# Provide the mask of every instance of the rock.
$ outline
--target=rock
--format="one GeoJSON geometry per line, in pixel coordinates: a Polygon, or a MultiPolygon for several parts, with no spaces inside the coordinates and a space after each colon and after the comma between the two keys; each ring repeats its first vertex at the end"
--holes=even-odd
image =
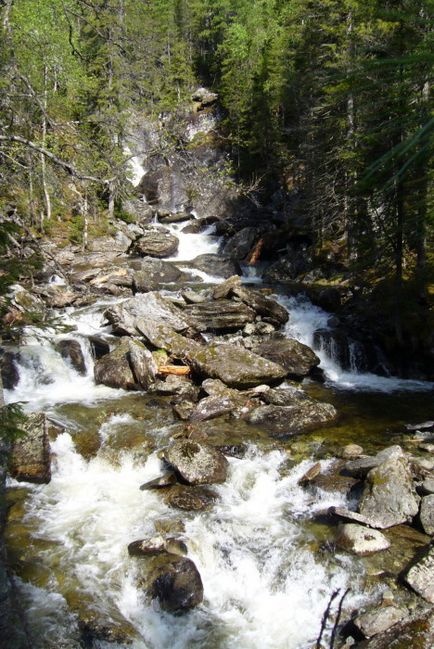
{"type": "Polygon", "coordinates": [[[15,441],[13,445],[9,463],[9,471],[11,476],[19,481],[24,481],[39,484],[45,484],[50,482],[51,478],[51,471],[50,452],[47,428],[47,421],[44,413],[35,413],[28,416],[26,422],[21,426],[25,434],[22,438],[15,441]]]}
{"type": "Polygon", "coordinates": [[[143,344],[136,340],[128,340],[129,356],[129,361],[131,369],[137,384],[144,390],[148,390],[149,388],[155,381],[158,369],[157,365],[152,354],[143,344]]]}
{"type": "Polygon", "coordinates": [[[431,649],[434,645],[434,612],[431,610],[417,611],[410,619],[395,624],[388,630],[375,636],[371,639],[357,644],[357,649],[431,649]]]}
{"type": "Polygon", "coordinates": [[[63,358],[69,360],[74,369],[80,374],[84,376],[86,373],[86,364],[80,343],[75,339],[63,339],[58,342],[55,349],[60,353],[63,358]]]}
{"type": "Polygon", "coordinates": [[[258,235],[258,228],[254,227],[245,227],[239,231],[228,240],[223,249],[223,253],[237,261],[241,261],[245,259],[251,250],[258,235]]]}
{"type": "Polygon", "coordinates": [[[137,255],[155,257],[159,258],[172,256],[177,252],[179,243],[177,237],[170,232],[167,228],[149,225],[144,226],[144,236],[137,239],[131,247],[130,253],[137,255]]]}
{"type": "Polygon", "coordinates": [[[114,237],[110,236],[98,237],[90,241],[88,248],[89,251],[94,252],[125,253],[131,245],[131,239],[126,236],[123,232],[117,231],[114,237]]]}
{"type": "Polygon", "coordinates": [[[434,495],[428,495],[421,499],[420,516],[420,520],[425,533],[429,535],[434,536],[434,495]]]}
{"type": "Polygon", "coordinates": [[[140,198],[131,198],[133,199],[123,200],[122,207],[123,211],[132,216],[138,221],[142,223],[148,223],[152,221],[153,217],[153,212],[152,207],[140,198]]]}
{"type": "Polygon", "coordinates": [[[298,482],[301,486],[304,486],[308,484],[321,473],[321,465],[318,461],[318,463],[316,463],[302,476],[298,482]]]}
{"type": "Polygon", "coordinates": [[[293,339],[289,339],[277,334],[267,340],[261,341],[253,347],[253,351],[260,355],[273,361],[279,364],[285,368],[288,376],[300,378],[307,376],[319,365],[320,360],[316,354],[307,346],[293,339]]]}
{"type": "Polygon", "coordinates": [[[128,390],[135,390],[139,387],[130,365],[129,357],[130,349],[128,340],[123,340],[119,346],[113,351],[96,361],[94,368],[95,383],[99,384],[103,384],[113,388],[120,388],[128,390]]]}
{"type": "Polygon", "coordinates": [[[145,320],[144,318],[137,321],[137,329],[149,343],[158,349],[162,349],[168,351],[172,356],[181,360],[185,360],[188,354],[204,349],[202,345],[179,334],[171,327],[151,319],[145,320]]]}
{"type": "Polygon", "coordinates": [[[7,390],[13,390],[17,385],[19,381],[19,372],[17,366],[17,362],[19,358],[18,354],[14,352],[7,351],[2,354],[0,362],[1,364],[1,373],[3,388],[7,390]]]}
{"type": "Polygon", "coordinates": [[[193,234],[200,233],[214,223],[220,219],[216,216],[206,216],[208,217],[198,218],[191,222],[182,229],[182,232],[186,234],[193,234]]]}
{"type": "Polygon", "coordinates": [[[204,421],[230,413],[236,407],[237,403],[227,397],[213,396],[209,396],[199,401],[199,402],[194,408],[190,415],[191,421],[204,421]]]}
{"type": "Polygon", "coordinates": [[[407,584],[411,586],[414,590],[426,600],[432,604],[434,604],[434,546],[430,545],[428,549],[424,550],[420,558],[408,570],[404,578],[407,584]]]}
{"type": "Polygon", "coordinates": [[[222,299],[217,301],[205,302],[187,306],[183,310],[189,319],[199,331],[227,331],[241,329],[246,323],[255,321],[255,312],[245,304],[233,302],[229,300],[222,299]]]}
{"type": "Polygon", "coordinates": [[[213,299],[218,300],[222,299],[227,297],[230,292],[235,288],[241,285],[241,277],[238,275],[233,275],[223,282],[215,287],[212,295],[213,299]]]}
{"type": "Polygon", "coordinates": [[[44,305],[41,299],[37,296],[33,294],[19,285],[14,285],[12,290],[11,301],[12,305],[16,307],[20,312],[28,313],[29,312],[42,312],[44,309],[44,305]]]}
{"type": "Polygon", "coordinates": [[[63,308],[71,305],[78,299],[78,294],[69,288],[65,286],[57,285],[53,285],[45,289],[44,292],[45,301],[48,306],[52,308],[63,308]]]}
{"type": "Polygon", "coordinates": [[[427,421],[417,424],[409,424],[405,426],[406,430],[410,432],[423,431],[429,431],[434,430],[434,421],[429,420],[431,421],[427,421]]]}
{"type": "Polygon", "coordinates": [[[185,278],[185,274],[174,265],[169,262],[149,257],[145,257],[139,262],[134,261],[131,263],[133,288],[135,293],[143,293],[159,289],[162,285],[181,281],[185,278]]]}
{"type": "Polygon", "coordinates": [[[363,449],[360,445],[356,444],[349,444],[344,447],[342,451],[341,456],[343,459],[350,460],[355,459],[359,457],[363,454],[363,449]]]}
{"type": "Polygon", "coordinates": [[[199,87],[192,95],[192,100],[197,103],[201,104],[202,108],[209,106],[215,103],[218,99],[218,95],[212,92],[205,88],[199,87]]]}
{"type": "Polygon", "coordinates": [[[432,477],[430,476],[426,478],[425,479],[422,484],[422,489],[425,494],[429,495],[434,494],[434,476],[432,477]]]}
{"type": "Polygon", "coordinates": [[[209,301],[209,296],[207,291],[203,292],[203,291],[200,292],[192,290],[185,290],[181,291],[181,295],[184,300],[187,304],[197,304],[209,301]]]}
{"type": "Polygon", "coordinates": [[[175,417],[181,420],[185,421],[189,420],[195,408],[195,405],[192,401],[182,400],[173,405],[173,413],[175,417]]]}
{"type": "Polygon", "coordinates": [[[176,484],[176,477],[173,472],[168,472],[163,475],[159,477],[145,483],[140,486],[140,490],[144,490],[163,489],[172,486],[176,484]]]}
{"type": "Polygon", "coordinates": [[[181,485],[177,485],[176,487],[170,489],[165,498],[166,505],[185,511],[205,511],[211,509],[218,496],[212,491],[203,487],[189,487],[181,485]]]}
{"type": "Polygon", "coordinates": [[[186,544],[181,540],[173,538],[163,538],[161,535],[147,539],[143,539],[133,542],[128,545],[128,552],[130,556],[140,557],[153,556],[165,553],[169,553],[184,557],[188,552],[186,544]]]}
{"type": "Polygon", "coordinates": [[[150,578],[148,590],[152,598],[157,598],[162,609],[174,613],[178,613],[187,611],[193,608],[202,602],[203,598],[203,584],[199,573],[194,563],[189,559],[173,555],[168,554],[156,558],[150,578]]]}
{"type": "Polygon", "coordinates": [[[152,330],[157,324],[163,324],[169,327],[176,332],[191,334],[195,332],[193,325],[178,307],[174,306],[171,301],[166,299],[157,292],[150,292],[138,295],[123,302],[110,307],[105,311],[104,315],[112,326],[115,333],[122,335],[136,335],[141,332],[146,337],[145,331],[152,330]]]}
{"type": "Polygon", "coordinates": [[[290,386],[274,388],[270,388],[262,394],[261,398],[268,404],[279,406],[291,406],[296,405],[305,400],[310,400],[308,396],[304,391],[297,387],[290,386]]]}
{"type": "Polygon", "coordinates": [[[91,347],[92,357],[97,360],[110,352],[110,345],[102,338],[98,336],[89,336],[88,339],[91,347]]]}
{"type": "Polygon", "coordinates": [[[230,277],[237,274],[241,274],[240,266],[228,256],[211,254],[204,254],[199,256],[189,262],[190,266],[208,274],[214,276],[229,278],[230,277]]]}
{"type": "Polygon", "coordinates": [[[288,321],[289,317],[288,311],[276,301],[266,297],[258,291],[241,286],[234,286],[231,292],[243,302],[254,310],[256,313],[277,326],[283,325],[288,321]]]}
{"type": "Polygon", "coordinates": [[[163,223],[178,223],[188,221],[194,218],[193,214],[191,212],[183,211],[174,213],[170,212],[158,211],[158,220],[163,223]]]}
{"type": "Polygon", "coordinates": [[[247,350],[230,344],[223,344],[204,347],[197,346],[188,350],[186,354],[187,360],[200,375],[219,379],[228,386],[242,389],[256,386],[265,383],[275,383],[282,379],[286,376],[286,370],[282,367],[247,350]]]}
{"type": "Polygon", "coordinates": [[[222,453],[210,446],[188,440],[176,442],[167,448],[164,453],[164,459],[168,462],[187,484],[194,485],[221,483],[225,481],[228,473],[228,462],[222,453]]]}
{"type": "Polygon", "coordinates": [[[274,436],[281,437],[290,436],[307,431],[332,422],[336,418],[337,414],[335,409],[331,404],[318,402],[311,399],[307,399],[294,406],[279,406],[269,405],[261,406],[253,410],[248,414],[247,419],[250,423],[262,427],[274,436]]]}
{"type": "Polygon", "coordinates": [[[377,530],[370,529],[361,525],[349,523],[340,526],[336,540],[337,546],[360,556],[364,556],[390,548],[390,542],[382,533],[377,530]]]}
{"type": "Polygon", "coordinates": [[[403,457],[395,457],[388,459],[376,467],[370,470],[367,476],[361,500],[359,506],[359,512],[370,519],[373,526],[382,529],[410,521],[418,512],[419,498],[415,491],[407,460],[403,457]]]}
{"type": "Polygon", "coordinates": [[[404,454],[402,448],[397,445],[385,448],[374,456],[363,457],[353,461],[347,462],[344,467],[345,472],[349,475],[361,478],[365,477],[369,471],[378,466],[388,459],[395,459],[403,458],[404,454]]]}
{"type": "Polygon", "coordinates": [[[333,506],[328,509],[329,515],[336,516],[352,523],[359,523],[366,526],[373,527],[369,518],[358,513],[347,509],[342,507],[337,507],[333,506]]]}
{"type": "Polygon", "coordinates": [[[127,268],[116,268],[116,267],[110,270],[105,269],[90,281],[90,285],[98,287],[114,286],[131,288],[133,281],[131,271],[127,268]]]}
{"type": "Polygon", "coordinates": [[[176,401],[181,400],[188,400],[195,403],[198,399],[199,393],[199,388],[188,378],[184,376],[168,375],[164,381],[157,381],[152,387],[152,391],[163,395],[176,397],[176,401]]]}
{"type": "Polygon", "coordinates": [[[358,630],[362,633],[365,638],[370,638],[386,631],[398,622],[402,621],[406,614],[406,610],[395,606],[383,606],[357,616],[353,621],[354,624],[358,630]]]}

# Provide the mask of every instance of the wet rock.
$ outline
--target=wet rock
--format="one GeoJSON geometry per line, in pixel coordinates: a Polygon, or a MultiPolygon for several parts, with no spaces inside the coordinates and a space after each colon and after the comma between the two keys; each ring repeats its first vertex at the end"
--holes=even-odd
{"type": "Polygon", "coordinates": [[[370,529],[361,525],[348,523],[340,526],[336,540],[337,546],[360,556],[364,556],[390,548],[390,543],[384,535],[377,530],[370,529]]]}
{"type": "Polygon", "coordinates": [[[176,442],[167,448],[164,453],[164,458],[174,469],[187,484],[194,485],[220,483],[226,481],[228,470],[228,462],[224,455],[212,447],[204,444],[187,440],[176,442]]]}
{"type": "Polygon", "coordinates": [[[382,529],[410,521],[418,512],[419,498],[415,491],[407,460],[403,457],[395,456],[385,461],[378,466],[370,470],[367,476],[361,500],[359,506],[359,512],[370,519],[374,527],[382,529]]]}
{"type": "Polygon", "coordinates": [[[130,250],[131,254],[161,258],[172,256],[177,252],[179,243],[178,238],[170,232],[167,228],[149,225],[143,226],[144,236],[135,241],[130,250]]]}
{"type": "Polygon", "coordinates": [[[410,432],[423,431],[434,431],[434,421],[429,420],[429,421],[422,422],[418,424],[409,424],[405,426],[406,430],[410,432]]]}
{"type": "Polygon", "coordinates": [[[221,298],[226,298],[233,289],[241,285],[241,277],[238,275],[233,275],[223,282],[215,287],[212,295],[213,299],[218,300],[223,299],[221,298]]]}
{"type": "Polygon", "coordinates": [[[429,495],[434,494],[434,476],[432,477],[430,476],[426,478],[425,479],[422,484],[422,489],[425,494],[429,495]]]}
{"type": "Polygon", "coordinates": [[[156,558],[149,581],[149,585],[148,590],[151,596],[158,599],[162,609],[175,613],[181,613],[189,610],[200,604],[203,599],[203,584],[199,573],[194,563],[190,559],[168,554],[156,558]]]}
{"type": "Polygon", "coordinates": [[[434,546],[431,545],[428,549],[423,552],[421,557],[417,560],[415,564],[410,567],[404,578],[407,584],[411,586],[414,590],[426,600],[434,605],[434,546]]]}
{"type": "Polygon", "coordinates": [[[93,358],[97,360],[110,352],[110,345],[102,338],[98,336],[89,336],[88,338],[91,348],[93,358]]]}
{"type": "Polygon", "coordinates": [[[206,216],[208,217],[198,218],[187,225],[182,229],[182,232],[188,234],[194,234],[199,233],[206,229],[210,225],[211,225],[219,220],[219,217],[215,216],[206,216]]]}
{"type": "Polygon", "coordinates": [[[168,472],[161,476],[145,483],[140,486],[140,490],[146,490],[163,489],[172,486],[176,484],[176,477],[173,472],[168,472]]]}
{"type": "Polygon", "coordinates": [[[174,265],[169,262],[149,257],[146,257],[141,260],[131,262],[133,289],[135,293],[143,293],[159,289],[162,285],[181,281],[187,276],[174,265]]]}
{"type": "Polygon", "coordinates": [[[288,321],[289,317],[288,311],[275,300],[265,297],[261,292],[241,286],[236,286],[232,289],[232,293],[240,299],[240,300],[253,309],[256,313],[277,326],[283,325],[288,321]]]}
{"type": "Polygon", "coordinates": [[[44,290],[43,294],[47,305],[52,308],[63,308],[72,305],[76,301],[78,297],[77,293],[66,286],[57,285],[53,285],[44,290]]]}
{"type": "Polygon", "coordinates": [[[356,512],[350,510],[343,507],[337,507],[333,506],[328,509],[330,516],[335,516],[351,523],[358,523],[366,526],[373,527],[371,520],[367,517],[356,512]]]}
{"type": "Polygon", "coordinates": [[[385,448],[374,456],[363,457],[356,460],[347,462],[345,465],[344,469],[347,474],[352,476],[362,478],[366,476],[368,472],[377,467],[385,461],[389,459],[391,460],[396,459],[403,458],[404,454],[401,447],[397,445],[385,448]]]}
{"type": "Polygon", "coordinates": [[[426,534],[434,536],[434,495],[429,495],[424,497],[421,501],[420,514],[420,521],[424,530],[426,534]]]}
{"type": "Polygon", "coordinates": [[[179,485],[170,489],[165,498],[166,505],[185,511],[207,511],[213,506],[218,496],[212,491],[203,487],[190,487],[179,485]]]}
{"type": "Polygon", "coordinates": [[[134,390],[138,389],[138,385],[130,365],[129,358],[130,349],[128,340],[123,340],[119,346],[113,351],[96,361],[94,368],[95,383],[102,384],[115,388],[120,388],[128,390],[134,390]]]}
{"type": "Polygon", "coordinates": [[[51,473],[50,452],[47,427],[47,419],[43,413],[35,413],[28,416],[26,422],[21,426],[25,434],[23,437],[14,442],[10,458],[9,467],[9,471],[11,476],[19,481],[24,481],[39,484],[45,484],[51,481],[51,473]]]}
{"type": "Polygon", "coordinates": [[[264,428],[271,434],[278,437],[283,437],[290,436],[307,431],[332,422],[336,418],[337,414],[335,409],[331,404],[323,403],[308,399],[293,406],[277,406],[271,405],[261,406],[255,409],[248,414],[247,419],[250,423],[264,428]]]}
{"type": "Polygon", "coordinates": [[[337,492],[341,493],[347,497],[351,497],[358,488],[360,483],[357,479],[347,476],[340,475],[341,462],[335,462],[324,471],[312,479],[310,484],[315,487],[327,492],[337,492]]]}
{"type": "Polygon", "coordinates": [[[150,330],[158,324],[162,324],[178,332],[189,334],[195,331],[192,324],[179,308],[173,305],[171,301],[166,299],[157,292],[149,292],[144,294],[140,294],[119,304],[114,305],[110,307],[105,311],[104,315],[112,326],[115,333],[122,335],[135,335],[150,330]]]}
{"type": "Polygon", "coordinates": [[[282,379],[286,376],[286,370],[279,365],[261,357],[248,350],[229,344],[211,345],[205,347],[196,347],[189,349],[186,355],[188,360],[200,375],[219,379],[228,386],[242,389],[253,387],[265,383],[275,383],[282,379]]]}
{"type": "Polygon", "coordinates": [[[147,390],[155,381],[158,369],[152,354],[143,344],[136,340],[128,340],[129,358],[129,363],[136,382],[142,389],[147,390]]]}
{"type": "Polygon", "coordinates": [[[167,212],[159,210],[158,213],[158,220],[163,223],[179,223],[187,221],[193,219],[194,217],[191,212],[186,211],[174,212],[176,213],[171,212],[167,212]]]}
{"type": "Polygon", "coordinates": [[[195,408],[195,405],[192,401],[183,400],[173,405],[173,412],[176,418],[185,421],[189,420],[195,408]]]}
{"type": "Polygon", "coordinates": [[[69,360],[74,369],[80,374],[84,376],[86,373],[86,365],[81,346],[78,340],[74,339],[64,339],[57,342],[56,348],[63,358],[69,360]]]}
{"type": "Polygon", "coordinates": [[[285,368],[288,376],[302,378],[310,374],[319,364],[320,360],[316,354],[307,346],[293,339],[289,339],[277,334],[267,340],[261,341],[253,347],[253,351],[260,355],[273,361],[279,364],[285,368]]]}
{"type": "Polygon", "coordinates": [[[386,631],[399,622],[407,615],[405,609],[395,606],[383,606],[357,616],[353,621],[354,624],[359,631],[366,638],[370,638],[386,631]]]}
{"type": "Polygon", "coordinates": [[[199,388],[188,378],[184,376],[168,375],[164,381],[158,381],[153,385],[152,390],[158,394],[175,397],[177,401],[180,400],[188,400],[195,403],[198,399],[199,393],[199,388]]]}
{"type": "Polygon", "coordinates": [[[1,373],[3,388],[9,390],[13,390],[17,385],[19,381],[19,373],[17,363],[19,357],[18,353],[7,351],[2,354],[0,359],[1,373]]]}
{"type": "Polygon", "coordinates": [[[258,228],[254,227],[246,227],[239,231],[228,240],[223,249],[223,254],[227,255],[235,260],[242,260],[246,258],[253,246],[258,235],[258,228]]]}
{"type": "Polygon", "coordinates": [[[434,645],[434,613],[431,608],[428,612],[426,609],[421,612],[419,611],[412,615],[410,620],[406,620],[396,623],[388,630],[375,636],[371,639],[358,644],[357,649],[431,649],[434,645]]]}
{"type": "Polygon", "coordinates": [[[199,402],[194,408],[190,416],[191,421],[203,421],[231,413],[236,407],[239,400],[235,401],[227,397],[219,396],[209,396],[199,401],[199,402]]]}
{"type": "Polygon", "coordinates": [[[184,557],[187,553],[187,546],[182,540],[174,538],[164,538],[160,535],[151,538],[138,540],[133,542],[128,545],[128,552],[130,556],[140,557],[153,556],[165,553],[169,553],[184,557]]]}
{"type": "Polygon", "coordinates": [[[318,463],[316,463],[302,476],[298,482],[301,486],[304,486],[308,484],[318,476],[321,472],[321,465],[318,461],[318,463]]]}
{"type": "Polygon", "coordinates": [[[360,445],[356,444],[349,444],[344,447],[342,451],[341,456],[343,459],[350,460],[355,459],[359,457],[363,454],[363,449],[360,445]]]}
{"type": "Polygon", "coordinates": [[[245,304],[233,302],[229,300],[222,299],[217,301],[204,302],[188,306],[183,309],[189,319],[199,331],[219,331],[236,330],[242,328],[246,323],[255,321],[255,312],[245,304]]]}
{"type": "Polygon", "coordinates": [[[212,276],[224,277],[227,278],[237,274],[241,274],[240,266],[229,257],[224,255],[204,254],[197,257],[188,264],[193,267],[212,276]]]}
{"type": "Polygon", "coordinates": [[[286,387],[270,388],[261,395],[262,400],[269,404],[279,406],[291,406],[296,405],[302,401],[309,399],[308,395],[298,387],[290,386],[284,386],[286,387]]]}

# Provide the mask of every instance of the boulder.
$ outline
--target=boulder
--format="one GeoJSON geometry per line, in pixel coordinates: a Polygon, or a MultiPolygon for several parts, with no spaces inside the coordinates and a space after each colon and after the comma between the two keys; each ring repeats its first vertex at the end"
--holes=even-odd
{"type": "Polygon", "coordinates": [[[198,256],[193,260],[189,262],[189,266],[213,276],[223,277],[228,278],[237,274],[242,274],[239,265],[226,255],[207,254],[203,254],[198,256]]]}
{"type": "Polygon", "coordinates": [[[286,370],[279,365],[261,357],[248,350],[229,344],[211,345],[205,347],[197,346],[188,350],[187,355],[187,360],[200,375],[207,377],[219,379],[228,386],[242,389],[256,386],[265,383],[277,383],[286,376],[286,370]]]}
{"type": "Polygon", "coordinates": [[[223,249],[223,253],[237,261],[241,261],[246,258],[253,246],[258,235],[258,229],[255,227],[245,227],[230,238],[225,245],[223,249]]]}
{"type": "Polygon", "coordinates": [[[140,557],[153,556],[169,552],[170,553],[180,556],[185,556],[187,553],[187,547],[183,541],[173,538],[164,538],[160,535],[151,538],[138,540],[133,542],[128,545],[128,552],[130,556],[140,557]]]}
{"type": "Polygon", "coordinates": [[[186,234],[196,234],[201,232],[220,219],[216,216],[206,216],[208,217],[199,218],[195,219],[186,226],[182,228],[182,232],[186,234]]]}
{"type": "Polygon", "coordinates": [[[213,104],[218,100],[218,94],[214,93],[203,87],[199,87],[192,95],[192,100],[200,104],[202,108],[204,108],[213,104]]]}
{"type": "Polygon", "coordinates": [[[312,399],[306,399],[293,406],[281,406],[267,405],[261,406],[251,411],[247,416],[247,422],[265,429],[272,435],[278,437],[287,437],[308,431],[317,428],[322,425],[328,424],[335,420],[337,413],[335,409],[331,404],[318,402],[312,399]]]}
{"type": "Polygon", "coordinates": [[[358,615],[353,621],[353,623],[359,631],[366,638],[370,638],[386,631],[394,625],[402,621],[407,614],[405,609],[392,605],[388,606],[377,607],[373,610],[358,615]]]}
{"type": "Polygon", "coordinates": [[[123,253],[127,251],[131,245],[131,239],[122,232],[118,230],[114,236],[110,236],[98,237],[90,241],[88,248],[89,251],[93,252],[123,253]]]}
{"type": "Polygon", "coordinates": [[[190,487],[182,485],[177,485],[169,490],[165,498],[165,501],[168,506],[185,511],[209,511],[217,499],[217,494],[209,489],[202,487],[190,487]]]}
{"type": "Polygon", "coordinates": [[[52,308],[63,308],[72,305],[77,299],[79,297],[77,293],[70,289],[69,287],[60,285],[51,285],[44,290],[43,294],[47,305],[52,308]]]}
{"type": "Polygon", "coordinates": [[[421,557],[409,568],[404,578],[408,585],[426,600],[432,604],[434,604],[434,546],[430,545],[428,549],[424,550],[421,557]]]}
{"type": "Polygon", "coordinates": [[[361,457],[355,460],[349,461],[344,465],[344,469],[347,474],[359,478],[365,478],[369,471],[383,463],[383,461],[403,458],[404,454],[402,448],[398,445],[393,445],[382,450],[374,456],[369,456],[361,457]]]}
{"type": "Polygon", "coordinates": [[[168,262],[150,257],[146,257],[141,260],[131,262],[130,267],[132,271],[132,277],[133,289],[135,293],[143,293],[159,289],[162,285],[175,282],[182,281],[186,275],[174,265],[168,262]]]}
{"type": "Polygon", "coordinates": [[[136,240],[130,249],[130,253],[142,256],[147,256],[160,258],[172,256],[177,252],[179,243],[177,237],[170,232],[167,228],[149,225],[143,226],[144,235],[136,240]]]}
{"type": "Polygon", "coordinates": [[[64,359],[68,360],[77,372],[82,375],[86,375],[86,364],[80,343],[75,339],[62,339],[56,345],[56,349],[64,359]]]}
{"type": "Polygon", "coordinates": [[[189,559],[167,553],[160,557],[156,557],[150,577],[148,591],[153,598],[157,598],[162,609],[174,613],[179,613],[187,611],[193,608],[202,602],[203,598],[203,584],[199,573],[194,563],[189,559]]]}
{"type": "Polygon", "coordinates": [[[357,649],[431,649],[434,645],[434,613],[432,609],[428,610],[419,610],[408,619],[394,624],[386,631],[379,633],[372,638],[357,644],[357,649]]]}
{"type": "Polygon", "coordinates": [[[7,351],[2,354],[0,361],[2,383],[4,389],[10,390],[14,389],[17,385],[19,381],[19,373],[17,365],[17,361],[19,360],[19,355],[14,352],[7,351]]]}
{"type": "Polygon", "coordinates": [[[153,217],[153,212],[152,207],[140,198],[131,198],[133,199],[123,200],[122,207],[123,211],[130,215],[142,223],[148,223],[152,221],[153,217]]]}
{"type": "Polygon", "coordinates": [[[367,476],[361,500],[359,504],[359,512],[370,519],[371,523],[374,527],[382,529],[410,521],[419,511],[419,498],[415,491],[411,474],[406,457],[395,457],[387,460],[378,466],[370,470],[367,476]]]}
{"type": "Polygon", "coordinates": [[[425,494],[429,495],[434,494],[434,476],[430,476],[426,477],[422,484],[422,489],[425,494]]]}
{"type": "Polygon", "coordinates": [[[211,446],[188,440],[176,442],[167,448],[164,453],[164,459],[187,484],[194,485],[221,483],[225,481],[228,473],[228,462],[224,455],[211,446]]]}
{"type": "Polygon", "coordinates": [[[203,421],[211,419],[231,413],[237,406],[240,400],[235,401],[227,397],[219,396],[209,396],[199,401],[192,411],[189,417],[191,421],[203,421]]]}
{"type": "Polygon", "coordinates": [[[212,294],[213,299],[218,300],[226,298],[233,289],[241,285],[241,277],[238,275],[233,275],[215,287],[212,294]]]}
{"type": "Polygon", "coordinates": [[[139,387],[130,365],[129,357],[130,349],[128,340],[123,340],[117,348],[96,361],[94,368],[95,383],[102,384],[115,388],[120,388],[128,390],[135,390],[139,387]]]}
{"type": "Polygon", "coordinates": [[[95,277],[91,279],[89,283],[93,286],[101,288],[108,286],[114,286],[131,288],[132,284],[132,274],[128,268],[120,268],[116,267],[111,269],[105,269],[95,277]]]}
{"type": "Polygon", "coordinates": [[[274,336],[259,342],[253,347],[253,351],[262,356],[279,364],[285,368],[288,376],[302,378],[310,374],[319,364],[320,360],[316,354],[307,346],[293,339],[289,339],[276,333],[274,336]]]}
{"type": "Polygon", "coordinates": [[[147,390],[155,381],[158,368],[152,354],[143,344],[136,340],[128,340],[129,358],[129,363],[136,382],[142,389],[147,390]]]}
{"type": "Polygon", "coordinates": [[[434,536],[434,495],[428,495],[421,499],[420,516],[420,521],[424,530],[426,534],[434,536]]]}
{"type": "Polygon", "coordinates": [[[266,321],[278,326],[285,324],[288,321],[289,317],[288,311],[275,300],[266,297],[258,291],[241,286],[235,286],[232,290],[233,295],[237,296],[240,300],[250,307],[259,315],[263,317],[266,321]]]}
{"type": "Polygon", "coordinates": [[[243,303],[239,303],[224,299],[216,301],[204,302],[186,306],[183,310],[191,321],[199,331],[221,331],[236,330],[244,327],[246,323],[255,321],[255,312],[243,303]]]}
{"type": "Polygon", "coordinates": [[[42,413],[35,413],[28,416],[26,421],[22,426],[24,433],[23,437],[14,442],[9,463],[9,471],[11,476],[19,481],[24,481],[39,484],[45,484],[51,481],[51,473],[50,452],[47,427],[47,421],[46,416],[42,413]]]}
{"type": "Polygon", "coordinates": [[[340,526],[336,539],[336,543],[339,548],[349,551],[360,556],[364,556],[390,548],[390,542],[382,533],[377,530],[370,529],[361,525],[349,523],[340,526]]]}
{"type": "Polygon", "coordinates": [[[148,292],[150,293],[140,294],[121,303],[111,306],[105,311],[104,315],[112,326],[115,333],[122,335],[129,335],[134,336],[139,332],[146,336],[144,332],[150,330],[159,323],[169,327],[174,331],[189,334],[193,334],[195,330],[188,318],[184,313],[169,300],[166,299],[157,292],[148,292]]]}
{"type": "Polygon", "coordinates": [[[157,381],[152,387],[152,391],[158,394],[175,397],[171,402],[173,402],[186,399],[192,402],[197,402],[199,394],[199,389],[188,377],[184,376],[168,375],[164,381],[157,381]]]}

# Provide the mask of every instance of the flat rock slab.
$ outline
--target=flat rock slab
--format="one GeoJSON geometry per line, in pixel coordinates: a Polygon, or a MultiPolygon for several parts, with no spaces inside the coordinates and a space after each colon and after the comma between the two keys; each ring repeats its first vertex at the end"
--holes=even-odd
{"type": "Polygon", "coordinates": [[[430,546],[416,563],[410,567],[405,576],[405,582],[409,585],[420,595],[426,600],[432,604],[434,604],[434,546],[430,546]]]}
{"type": "Polygon", "coordinates": [[[188,440],[176,442],[167,448],[164,453],[164,458],[182,478],[187,484],[196,485],[217,483],[221,483],[225,481],[228,473],[228,462],[224,455],[214,448],[208,445],[188,440]]]}
{"type": "Polygon", "coordinates": [[[264,428],[272,435],[279,437],[292,436],[332,422],[336,418],[337,414],[336,409],[331,404],[318,402],[312,399],[306,399],[299,402],[292,406],[279,406],[269,405],[261,406],[253,410],[248,414],[247,419],[250,423],[264,428]]]}
{"type": "Polygon", "coordinates": [[[387,460],[368,473],[359,507],[360,514],[369,518],[373,527],[383,529],[410,521],[419,511],[419,498],[416,493],[407,460],[403,457],[396,457],[387,460]]]}
{"type": "Polygon", "coordinates": [[[185,307],[183,310],[199,331],[227,331],[240,329],[250,322],[254,322],[256,316],[255,311],[241,302],[234,302],[230,300],[222,299],[217,301],[212,301],[199,303],[185,307]]]}
{"type": "Polygon", "coordinates": [[[382,533],[377,530],[370,529],[361,525],[348,523],[341,526],[336,539],[337,546],[360,556],[365,556],[390,548],[390,542],[382,533]]]}
{"type": "Polygon", "coordinates": [[[51,473],[50,452],[47,427],[47,419],[43,413],[35,413],[28,416],[26,422],[22,425],[25,435],[14,443],[12,449],[9,464],[9,471],[11,476],[19,481],[24,481],[39,484],[45,484],[51,481],[51,473]]]}
{"type": "Polygon", "coordinates": [[[132,281],[134,292],[144,292],[154,291],[161,287],[162,285],[182,281],[187,275],[170,262],[166,262],[160,259],[146,257],[140,260],[132,261],[130,265],[131,269],[132,281]]]}

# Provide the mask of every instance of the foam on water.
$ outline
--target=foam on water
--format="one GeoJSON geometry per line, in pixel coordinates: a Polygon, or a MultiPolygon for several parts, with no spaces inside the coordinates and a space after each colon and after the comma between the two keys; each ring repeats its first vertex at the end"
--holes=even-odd
{"type": "Polygon", "coordinates": [[[182,232],[185,223],[173,224],[168,227],[177,237],[179,241],[178,253],[169,259],[179,261],[189,261],[200,255],[207,254],[217,254],[220,246],[221,238],[215,235],[215,225],[209,225],[202,233],[190,234],[182,232]]]}
{"type": "Polygon", "coordinates": [[[144,465],[137,464],[130,453],[121,454],[116,467],[100,456],[86,462],[75,450],[71,436],[64,432],[52,445],[55,461],[51,484],[31,490],[28,516],[37,522],[40,536],[53,541],[54,545],[45,556],[45,560],[65,567],[64,581],[73,583],[94,602],[96,608],[104,612],[116,608],[134,625],[143,640],[136,647],[159,649],[199,647],[254,649],[300,649],[316,639],[324,610],[333,589],[346,587],[350,580],[355,591],[360,571],[356,559],[352,565],[339,556],[320,564],[308,548],[301,522],[312,515],[315,508],[343,504],[343,497],[337,494],[321,494],[313,507],[310,496],[296,483],[312,463],[304,462],[281,477],[287,456],[279,451],[261,453],[252,449],[243,460],[231,459],[229,480],[217,488],[220,498],[213,510],[205,514],[195,514],[186,524],[185,538],[189,548],[189,556],[195,561],[203,580],[205,592],[204,604],[184,617],[174,617],[161,611],[155,603],[148,602],[135,584],[135,572],[139,564],[129,558],[126,549],[130,541],[154,534],[153,522],[164,517],[178,518],[176,511],[168,509],[157,492],[139,490],[138,485],[161,474],[161,465],[155,454],[150,456],[144,465]]]}

